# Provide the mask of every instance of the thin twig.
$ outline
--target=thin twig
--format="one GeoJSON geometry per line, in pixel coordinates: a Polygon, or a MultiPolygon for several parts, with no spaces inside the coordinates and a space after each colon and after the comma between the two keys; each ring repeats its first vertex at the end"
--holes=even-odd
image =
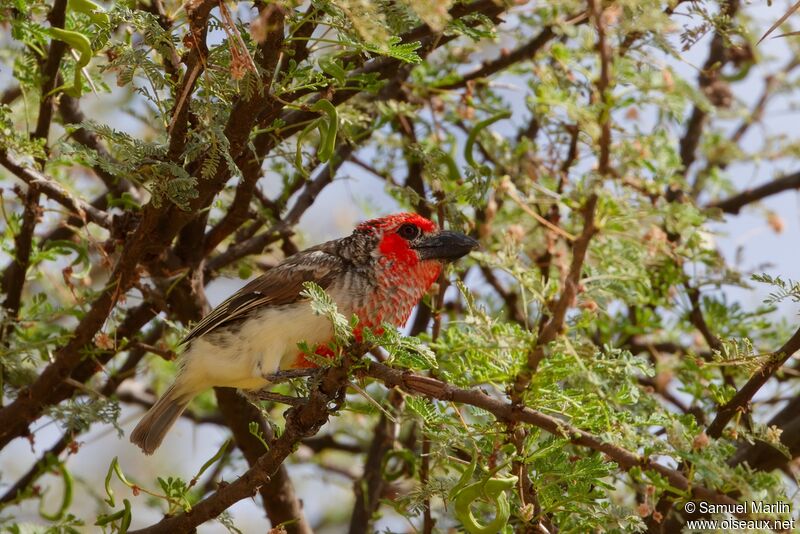
{"type": "Polygon", "coordinates": [[[300,406],[307,403],[307,399],[302,397],[297,397],[286,395],[264,390],[257,390],[259,391],[247,392],[246,394],[247,398],[251,399],[275,402],[291,406],[300,406]]]}

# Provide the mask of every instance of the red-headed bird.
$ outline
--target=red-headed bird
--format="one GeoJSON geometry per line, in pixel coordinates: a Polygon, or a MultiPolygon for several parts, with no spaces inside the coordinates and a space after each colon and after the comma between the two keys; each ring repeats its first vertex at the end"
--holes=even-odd
{"type": "Polygon", "coordinates": [[[161,443],[165,435],[193,398],[208,388],[219,386],[258,390],[269,384],[265,378],[279,370],[311,366],[297,346],[304,340],[310,347],[323,347],[334,339],[329,318],[313,312],[309,300],[300,295],[304,282],[313,281],[327,291],[345,317],[357,314],[360,327],[377,328],[384,322],[398,327],[405,323],[414,307],[438,277],[444,264],[466,255],[479,244],[473,238],[454,232],[439,230],[434,223],[416,214],[398,213],[359,224],[350,236],[324,243],[291,256],[249,283],[221,304],[195,326],[182,342],[186,346],[175,382],[144,416],[129,438],[147,454],[152,454],[161,443]]]}

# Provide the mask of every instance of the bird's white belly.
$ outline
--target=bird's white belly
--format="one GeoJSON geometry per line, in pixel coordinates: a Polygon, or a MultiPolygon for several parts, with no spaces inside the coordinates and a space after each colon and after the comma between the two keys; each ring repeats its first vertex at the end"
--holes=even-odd
{"type": "Polygon", "coordinates": [[[330,341],[333,337],[331,325],[327,317],[318,315],[313,312],[307,301],[286,306],[265,309],[244,324],[238,331],[222,332],[213,332],[194,341],[184,356],[181,382],[194,389],[205,389],[212,386],[220,386],[252,389],[263,388],[267,384],[262,375],[275,373],[282,365],[288,366],[301,351],[297,345],[304,340],[310,347],[330,341]]]}

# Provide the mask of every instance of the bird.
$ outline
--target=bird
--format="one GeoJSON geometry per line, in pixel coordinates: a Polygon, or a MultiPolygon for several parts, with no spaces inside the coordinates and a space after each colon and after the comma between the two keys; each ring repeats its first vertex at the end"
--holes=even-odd
{"type": "Polygon", "coordinates": [[[130,435],[130,441],[140,447],[145,454],[153,454],[169,430],[194,397],[211,387],[220,386],[248,390],[264,388],[269,382],[268,377],[282,370],[314,367],[299,347],[303,342],[325,356],[325,347],[335,339],[329,318],[316,313],[304,291],[304,282],[314,282],[325,290],[345,317],[358,316],[357,334],[365,327],[378,331],[385,323],[399,328],[407,321],[413,309],[438,278],[445,264],[459,259],[478,247],[477,240],[460,233],[441,229],[433,222],[417,213],[397,213],[361,222],[349,236],[323,243],[292,255],[248,283],[199,321],[181,342],[184,349],[174,382],[142,418],[130,435]]]}

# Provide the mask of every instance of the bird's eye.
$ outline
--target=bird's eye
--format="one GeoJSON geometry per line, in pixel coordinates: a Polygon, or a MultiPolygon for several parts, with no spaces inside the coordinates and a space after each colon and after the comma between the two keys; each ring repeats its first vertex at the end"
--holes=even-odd
{"type": "Polygon", "coordinates": [[[420,230],[416,225],[412,224],[404,224],[398,229],[397,234],[404,239],[408,240],[412,240],[419,236],[420,230]]]}

